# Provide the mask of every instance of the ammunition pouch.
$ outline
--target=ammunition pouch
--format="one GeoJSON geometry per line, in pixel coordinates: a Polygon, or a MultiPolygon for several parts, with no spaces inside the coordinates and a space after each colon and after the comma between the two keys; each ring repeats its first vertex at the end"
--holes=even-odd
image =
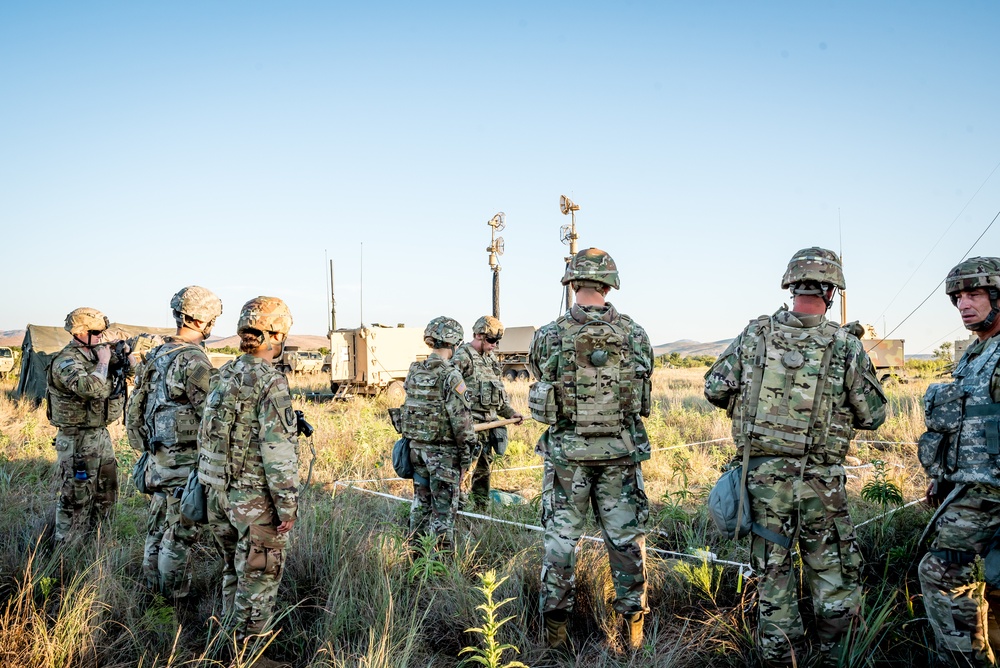
{"type": "Polygon", "coordinates": [[[555,398],[555,388],[551,383],[544,381],[537,381],[530,386],[528,400],[531,417],[542,424],[555,425],[557,421],[557,410],[555,398]]]}
{"type": "Polygon", "coordinates": [[[640,391],[640,400],[639,415],[643,417],[649,417],[651,413],[651,389],[652,383],[650,378],[643,378],[641,379],[637,379],[640,391]]]}
{"type": "Polygon", "coordinates": [[[959,383],[936,383],[929,386],[924,397],[925,426],[928,430],[918,439],[918,460],[932,478],[939,478],[944,474],[954,472],[957,467],[957,448],[952,446],[957,443],[958,432],[962,426],[964,390],[959,383]]]}

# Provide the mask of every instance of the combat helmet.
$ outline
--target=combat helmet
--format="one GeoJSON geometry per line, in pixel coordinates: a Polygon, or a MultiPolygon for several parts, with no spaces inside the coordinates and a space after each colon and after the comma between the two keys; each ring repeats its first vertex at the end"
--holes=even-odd
{"type": "Polygon", "coordinates": [[[442,347],[435,344],[442,344],[453,347],[462,343],[464,336],[464,330],[459,322],[451,318],[444,316],[438,316],[429,322],[424,331],[424,341],[432,347],[442,347]]]}
{"type": "Polygon", "coordinates": [[[85,334],[90,331],[98,331],[102,332],[110,326],[109,320],[103,313],[96,309],[87,307],[82,307],[73,310],[66,316],[64,329],[72,335],[85,334]]]}
{"type": "MultiPolygon", "coordinates": [[[[841,262],[837,254],[832,251],[818,247],[811,247],[797,251],[792,257],[782,279],[781,288],[785,289],[806,282],[827,283],[842,290],[847,289],[841,262]]],[[[813,290],[812,292],[796,292],[796,294],[820,294],[813,290]]]]}
{"type": "Polygon", "coordinates": [[[965,328],[975,331],[987,330],[991,328],[1000,310],[998,303],[1000,299],[1000,258],[994,257],[973,257],[962,261],[950,271],[945,281],[945,290],[951,299],[952,303],[957,306],[958,292],[980,288],[987,289],[992,309],[990,313],[981,323],[967,324],[965,328]]]}
{"type": "Polygon", "coordinates": [[[178,320],[178,325],[182,324],[179,315],[186,315],[193,319],[198,320],[206,324],[206,329],[210,329],[215,320],[223,311],[221,299],[208,289],[198,286],[187,286],[178,291],[171,299],[170,306],[178,320]]]}
{"type": "Polygon", "coordinates": [[[475,323],[473,327],[473,334],[484,334],[486,337],[498,340],[502,338],[505,330],[503,325],[499,319],[492,316],[481,316],[475,323]]]}
{"type": "Polygon", "coordinates": [[[578,252],[570,259],[561,282],[564,285],[578,281],[585,281],[605,285],[615,289],[620,287],[619,275],[616,264],[608,253],[597,248],[588,248],[578,252]]]}
{"type": "Polygon", "coordinates": [[[285,302],[275,297],[259,296],[250,300],[242,307],[237,328],[238,334],[250,329],[264,332],[277,332],[287,335],[293,323],[292,316],[285,302]]]}

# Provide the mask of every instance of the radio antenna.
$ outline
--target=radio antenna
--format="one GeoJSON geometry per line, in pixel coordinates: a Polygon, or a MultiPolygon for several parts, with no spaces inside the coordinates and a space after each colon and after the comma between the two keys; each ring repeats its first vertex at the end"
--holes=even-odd
{"type": "MultiPolygon", "coordinates": [[[[560,209],[563,214],[571,216],[571,224],[561,226],[560,231],[560,239],[563,244],[569,245],[570,255],[565,260],[567,267],[572,258],[577,252],[577,245],[578,235],[576,231],[575,220],[575,212],[581,208],[565,195],[560,195],[560,209]]],[[[568,283],[565,288],[565,299],[567,311],[573,305],[573,293],[570,285],[568,283]]]]}
{"type": "Polygon", "coordinates": [[[489,254],[489,265],[493,273],[492,288],[492,303],[493,317],[500,319],[500,274],[501,268],[497,259],[504,254],[504,239],[496,234],[505,228],[505,216],[504,212],[499,212],[487,223],[491,228],[491,245],[486,249],[489,254]]]}

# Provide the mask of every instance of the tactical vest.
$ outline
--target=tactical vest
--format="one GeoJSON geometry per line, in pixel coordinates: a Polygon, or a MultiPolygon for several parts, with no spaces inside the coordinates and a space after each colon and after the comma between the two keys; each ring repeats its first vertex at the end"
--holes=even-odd
{"type": "Polygon", "coordinates": [[[191,403],[178,401],[170,397],[166,381],[167,370],[184,350],[195,350],[204,355],[200,347],[193,344],[181,342],[170,342],[150,352],[142,367],[142,376],[129,404],[129,425],[141,421],[143,440],[154,447],[196,442],[199,425],[199,419],[191,403]]]}
{"type": "Polygon", "coordinates": [[[633,384],[635,377],[635,366],[631,341],[631,320],[621,315],[609,321],[590,317],[584,309],[576,305],[554,323],[560,332],[560,346],[554,383],[559,417],[572,423],[577,434],[581,436],[620,436],[625,428],[625,417],[640,411],[634,401],[633,384]]]}
{"type": "Polygon", "coordinates": [[[124,395],[113,399],[86,399],[54,384],[53,369],[70,355],[79,356],[87,365],[92,370],[96,363],[86,359],[79,348],[67,346],[52,361],[48,369],[46,394],[47,406],[46,414],[49,420],[54,426],[62,428],[70,427],[85,428],[103,427],[122,417],[125,401],[124,395]]]}
{"type": "Polygon", "coordinates": [[[402,435],[414,441],[429,443],[453,443],[445,405],[444,381],[453,367],[442,359],[428,359],[412,363],[404,383],[406,398],[401,410],[402,422],[402,435]]]}
{"type": "Polygon", "coordinates": [[[744,369],[751,369],[749,381],[743,384],[739,414],[734,416],[734,432],[738,430],[749,443],[752,455],[763,455],[800,457],[808,453],[822,454],[827,463],[839,463],[846,453],[853,435],[851,414],[841,401],[846,370],[847,332],[834,323],[827,321],[818,326],[801,328],[783,324],[771,316],[763,316],[756,321],[754,351],[746,350],[743,357],[744,369]]]}
{"type": "MultiPolygon", "coordinates": [[[[489,420],[496,419],[496,411],[508,401],[506,390],[488,355],[478,354],[467,342],[456,351],[455,357],[464,356],[468,358],[473,368],[473,376],[466,379],[468,394],[473,412],[481,419],[489,420]]],[[[453,366],[457,366],[453,358],[453,366]]]]}
{"type": "Polygon", "coordinates": [[[206,408],[198,433],[199,455],[198,476],[202,484],[224,492],[233,481],[248,473],[254,478],[264,476],[258,440],[260,429],[256,407],[261,394],[274,379],[273,375],[266,373],[267,368],[277,373],[270,365],[249,365],[240,357],[223,366],[206,400],[206,408]]]}
{"type": "Polygon", "coordinates": [[[956,383],[960,384],[964,400],[960,430],[958,434],[957,453],[951,453],[949,471],[945,477],[949,480],[965,483],[983,483],[1000,487],[1000,404],[994,403],[990,391],[991,379],[1000,361],[1000,337],[994,337],[986,346],[982,353],[970,361],[967,357],[963,357],[953,373],[956,383]]]}

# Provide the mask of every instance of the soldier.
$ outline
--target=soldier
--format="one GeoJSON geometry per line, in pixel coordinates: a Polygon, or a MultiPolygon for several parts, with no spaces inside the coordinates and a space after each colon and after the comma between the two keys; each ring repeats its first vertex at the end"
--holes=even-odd
{"type": "MultiPolygon", "coordinates": [[[[118,486],[115,454],[107,426],[122,416],[125,399],[124,376],[118,374],[118,383],[108,376],[113,354],[103,335],[109,326],[108,318],[96,309],[83,307],[74,310],[66,316],[65,327],[73,339],[54,357],[48,370],[47,387],[47,417],[58,430],[54,442],[61,481],[61,487],[57,501],[53,539],[56,544],[71,544],[78,541],[103,518],[108,516],[117,498],[118,486]]],[[[125,359],[115,359],[116,365],[128,365],[125,359]]]]}
{"type": "MultiPolygon", "coordinates": [[[[473,340],[458,347],[451,362],[461,373],[469,390],[468,396],[470,400],[475,421],[481,423],[496,421],[498,417],[522,420],[522,416],[510,406],[508,395],[501,379],[501,368],[493,352],[503,335],[505,329],[499,319],[489,316],[482,316],[475,322],[473,329],[473,340]]],[[[472,455],[473,468],[471,490],[471,496],[476,508],[484,508],[490,499],[490,468],[496,454],[503,454],[507,444],[507,428],[503,426],[479,432],[477,445],[472,455]]]]}
{"type": "Polygon", "coordinates": [[[297,519],[299,474],[298,461],[297,420],[286,378],[271,365],[280,356],[293,320],[289,310],[281,299],[261,296],[248,301],[242,308],[238,324],[242,355],[224,365],[211,387],[198,434],[199,456],[199,479],[207,489],[208,524],[224,557],[223,584],[223,617],[225,626],[240,642],[252,634],[262,633],[270,621],[284,565],[288,536],[297,519]]]}
{"type": "Polygon", "coordinates": [[[784,306],[773,315],[752,320],[705,375],[705,397],[733,418],[733,438],[743,456],[754,527],[751,546],[753,567],[761,577],[757,590],[759,611],[758,642],[765,660],[772,663],[788,663],[804,637],[793,565],[793,540],[797,538],[801,560],[813,598],[820,649],[831,654],[859,611],[861,559],[847,505],[843,461],[856,429],[876,429],[885,419],[885,398],[865,349],[856,335],[825,318],[836,288],[846,288],[840,260],[834,252],[813,246],[793,254],[780,285],[791,290],[792,310],[784,306]]]}
{"type": "Polygon", "coordinates": [[[614,609],[625,618],[625,642],[634,651],[642,646],[643,621],[646,614],[645,525],[649,513],[640,464],[650,458],[650,445],[640,416],[648,416],[653,351],[645,331],[629,317],[620,313],[605,299],[611,288],[620,288],[619,274],[613,259],[603,250],[591,248],[578,252],[569,262],[561,284],[569,284],[576,295],[576,304],[561,317],[537,331],[530,346],[529,365],[537,382],[530,387],[529,400],[532,418],[550,425],[535,449],[544,459],[542,510],[544,546],[540,596],[547,644],[553,648],[569,649],[568,618],[574,604],[574,572],[577,544],[582,534],[588,509],[592,506],[603,534],[615,587],[614,609]]]}
{"type": "Polygon", "coordinates": [[[151,494],[143,567],[148,586],[166,596],[178,599],[188,595],[191,578],[189,567],[190,551],[198,536],[198,527],[181,521],[180,497],[189,474],[198,462],[197,433],[214,369],[204,349],[204,342],[209,336],[216,319],[222,312],[222,302],[213,292],[198,286],[188,286],[173,295],[170,303],[177,328],[177,334],[147,352],[128,405],[127,420],[129,440],[134,448],[148,452],[144,478],[146,492],[151,494]]]}
{"type": "Polygon", "coordinates": [[[404,385],[406,397],[401,413],[403,435],[411,440],[411,461],[414,466],[414,497],[411,508],[410,523],[411,540],[415,541],[424,533],[437,536],[439,548],[446,551],[454,550],[454,526],[459,502],[459,487],[463,472],[468,469],[477,440],[465,382],[461,374],[449,361],[463,338],[463,327],[455,320],[441,316],[431,320],[424,331],[424,342],[433,349],[427,359],[411,363],[404,385]]]}
{"type": "Polygon", "coordinates": [[[962,666],[993,666],[996,662],[995,651],[990,647],[987,621],[990,611],[987,598],[1000,584],[994,562],[1000,526],[1000,449],[996,419],[1000,414],[1000,335],[1000,257],[974,257],[957,264],[946,277],[945,290],[958,311],[965,327],[975,333],[978,340],[969,347],[953,371],[954,382],[931,384],[924,399],[928,432],[920,437],[918,456],[932,482],[927,493],[928,504],[941,506],[930,524],[937,534],[918,568],[925,608],[942,662],[962,666]],[[978,557],[985,558],[985,570],[977,565],[978,557]]]}

